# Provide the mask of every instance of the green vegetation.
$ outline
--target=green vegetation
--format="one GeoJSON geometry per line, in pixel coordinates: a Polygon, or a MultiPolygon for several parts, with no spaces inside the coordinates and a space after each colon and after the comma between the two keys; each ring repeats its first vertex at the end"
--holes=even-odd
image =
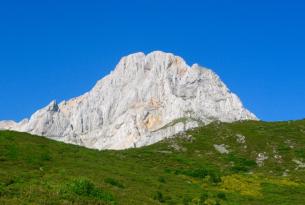
{"type": "Polygon", "coordinates": [[[124,185],[118,181],[112,178],[107,178],[106,177],[105,182],[119,188],[124,188],[124,185]]]}
{"type": "Polygon", "coordinates": [[[82,200],[83,196],[85,198],[85,202],[92,201],[101,201],[106,202],[110,204],[115,204],[114,198],[111,194],[104,192],[100,189],[96,187],[95,186],[90,180],[86,179],[76,179],[69,183],[64,186],[63,187],[60,191],[60,195],[62,195],[62,197],[67,199],[71,201],[75,201],[82,200]]]}
{"type": "Polygon", "coordinates": [[[44,204],[48,205],[63,204],[97,204],[138,205],[169,204],[198,205],[202,204],[215,205],[263,205],[267,204],[288,205],[292,204],[299,205],[304,204],[305,196],[305,161],[305,121],[294,121],[269,123],[252,121],[232,123],[220,123],[216,122],[184,133],[150,146],[122,151],[98,151],[54,141],[42,137],[21,133],[5,131],[0,131],[0,204],[8,205],[23,204],[44,204]],[[220,154],[213,145],[224,145],[230,154],[220,154]]]}

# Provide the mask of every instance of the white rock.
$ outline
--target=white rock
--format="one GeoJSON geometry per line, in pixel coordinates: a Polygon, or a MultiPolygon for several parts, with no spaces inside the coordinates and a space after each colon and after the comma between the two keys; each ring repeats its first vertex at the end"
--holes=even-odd
{"type": "Polygon", "coordinates": [[[236,141],[241,144],[244,144],[246,141],[246,137],[240,134],[237,134],[236,137],[237,137],[236,141]]]}
{"type": "Polygon", "coordinates": [[[264,165],[264,161],[268,159],[269,158],[265,152],[264,153],[260,153],[257,155],[256,162],[259,167],[262,167],[264,165]]]}
{"type": "Polygon", "coordinates": [[[17,123],[10,121],[0,122],[0,129],[16,130],[44,136],[53,139],[97,149],[124,149],[136,146],[142,146],[152,144],[172,135],[197,126],[201,123],[206,124],[216,120],[226,122],[230,122],[242,120],[258,120],[255,116],[244,108],[238,97],[232,93],[228,89],[218,76],[210,70],[197,65],[189,66],[179,57],[169,53],[156,51],[147,55],[140,53],[130,55],[121,59],[115,70],[98,82],[92,90],[79,97],[58,104],[54,101],[44,108],[33,114],[30,119],[17,123]],[[178,119],[186,119],[174,124],[178,119]]]}
{"type": "Polygon", "coordinates": [[[0,121],[0,130],[8,130],[12,129],[16,126],[16,122],[12,121],[0,121]]]}
{"type": "Polygon", "coordinates": [[[289,176],[289,174],[290,170],[286,169],[283,173],[282,176],[285,177],[289,176]]]}
{"type": "Polygon", "coordinates": [[[295,159],[292,161],[297,164],[297,168],[295,169],[301,168],[305,168],[305,163],[299,160],[295,159]]]}
{"type": "Polygon", "coordinates": [[[227,150],[226,146],[227,148],[227,146],[223,144],[219,145],[214,144],[214,147],[219,153],[224,154],[229,154],[229,150],[227,150]]]}

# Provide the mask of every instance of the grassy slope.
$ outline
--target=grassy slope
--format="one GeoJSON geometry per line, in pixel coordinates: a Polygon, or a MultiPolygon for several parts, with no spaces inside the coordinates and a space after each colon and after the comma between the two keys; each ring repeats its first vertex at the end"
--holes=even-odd
{"type": "Polygon", "coordinates": [[[125,205],[148,204],[235,204],[259,205],[268,204],[304,204],[305,198],[305,168],[297,168],[297,164],[293,160],[305,161],[305,121],[269,123],[248,121],[230,124],[220,123],[214,123],[207,126],[192,130],[174,139],[169,139],[147,147],[122,151],[97,151],[53,141],[40,137],[22,133],[0,131],[0,204],[121,204],[125,205]],[[228,146],[229,154],[221,154],[215,150],[214,144],[224,144],[228,146]],[[264,166],[258,167],[255,162],[258,153],[262,153],[269,158],[264,161],[264,166]],[[245,135],[246,140],[244,144],[237,142],[237,134],[245,135]],[[282,176],[285,172],[289,176],[282,176]]]}

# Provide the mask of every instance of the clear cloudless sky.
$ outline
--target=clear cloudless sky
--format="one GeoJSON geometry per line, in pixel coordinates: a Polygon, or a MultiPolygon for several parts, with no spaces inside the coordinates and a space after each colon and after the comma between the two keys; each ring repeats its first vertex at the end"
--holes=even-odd
{"type": "Polygon", "coordinates": [[[30,116],[33,112],[49,103],[53,99],[59,101],[80,95],[92,88],[96,82],[111,71],[122,56],[139,51],[147,53],[156,50],[171,52],[183,57],[189,64],[198,63],[214,70],[235,94],[240,97],[246,107],[263,120],[274,121],[305,118],[305,0],[258,0],[254,1],[236,0],[98,0],[69,1],[65,0],[29,0],[25,1],[7,0],[0,0],[0,120],[8,119],[19,120],[30,116]]]}

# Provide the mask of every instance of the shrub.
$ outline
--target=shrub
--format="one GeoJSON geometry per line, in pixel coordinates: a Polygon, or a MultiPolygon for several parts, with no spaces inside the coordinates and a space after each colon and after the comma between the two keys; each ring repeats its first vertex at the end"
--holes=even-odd
{"type": "Polygon", "coordinates": [[[0,197],[4,194],[5,188],[4,184],[0,183],[0,197]]]}
{"type": "Polygon", "coordinates": [[[43,153],[41,156],[41,160],[46,161],[51,161],[52,158],[50,154],[48,153],[43,153]]]}
{"type": "Polygon", "coordinates": [[[219,173],[217,172],[212,172],[210,173],[209,174],[210,178],[213,183],[220,183],[221,181],[221,177],[219,173]]]}
{"type": "Polygon", "coordinates": [[[221,178],[219,172],[215,169],[208,167],[209,168],[203,167],[201,168],[194,169],[188,170],[176,171],[176,174],[181,174],[195,178],[198,178],[203,179],[207,177],[209,177],[212,183],[217,183],[221,182],[221,178]]]}
{"type": "Polygon", "coordinates": [[[104,180],[105,182],[106,183],[119,188],[125,188],[123,184],[115,179],[111,178],[107,178],[104,180]]]}
{"type": "Polygon", "coordinates": [[[162,183],[166,183],[166,181],[164,177],[162,176],[161,175],[158,179],[158,181],[162,183]]]}
{"type": "Polygon", "coordinates": [[[296,149],[295,152],[296,156],[300,158],[305,158],[305,151],[302,147],[302,149],[296,149]]]}
{"type": "Polygon", "coordinates": [[[219,202],[216,202],[218,201],[212,198],[207,199],[206,202],[205,200],[203,204],[206,205],[219,205],[219,202]]]}
{"type": "Polygon", "coordinates": [[[201,193],[200,198],[200,200],[203,204],[209,197],[209,196],[208,192],[205,191],[201,193]]]}
{"type": "Polygon", "coordinates": [[[253,168],[256,166],[256,162],[254,160],[250,160],[242,157],[236,156],[232,154],[229,154],[228,159],[229,161],[234,162],[234,166],[231,169],[232,171],[236,173],[243,172],[248,172],[253,168]]]}
{"type": "Polygon", "coordinates": [[[217,198],[223,200],[227,200],[226,195],[224,192],[220,192],[217,194],[217,198]]]}
{"type": "Polygon", "coordinates": [[[156,192],[155,193],[153,197],[153,199],[160,202],[161,203],[165,203],[166,201],[164,195],[163,196],[162,192],[158,191],[156,192]]]}
{"type": "Polygon", "coordinates": [[[241,175],[233,174],[235,175],[231,175],[222,177],[222,182],[221,187],[228,191],[241,193],[239,194],[243,195],[252,196],[256,197],[261,196],[261,185],[259,179],[258,179],[254,177],[247,176],[247,177],[241,175]]]}
{"type": "Polygon", "coordinates": [[[191,204],[192,200],[193,199],[189,196],[184,196],[183,199],[183,205],[187,205],[191,204]]]}
{"type": "Polygon", "coordinates": [[[194,198],[191,202],[192,203],[187,202],[184,204],[201,205],[217,205],[224,204],[224,202],[226,199],[225,193],[221,192],[217,193],[217,195],[212,193],[206,192],[208,191],[203,191],[199,197],[194,198]]]}
{"type": "Polygon", "coordinates": [[[76,179],[71,182],[65,185],[61,191],[61,194],[66,197],[69,198],[74,198],[75,195],[82,197],[87,197],[96,199],[101,200],[105,202],[114,202],[114,197],[109,193],[105,192],[102,190],[96,187],[90,180],[86,179],[76,179]]]}
{"type": "Polygon", "coordinates": [[[184,174],[195,178],[202,178],[202,179],[209,175],[209,171],[205,168],[198,168],[200,169],[196,169],[184,171],[184,174]]]}

